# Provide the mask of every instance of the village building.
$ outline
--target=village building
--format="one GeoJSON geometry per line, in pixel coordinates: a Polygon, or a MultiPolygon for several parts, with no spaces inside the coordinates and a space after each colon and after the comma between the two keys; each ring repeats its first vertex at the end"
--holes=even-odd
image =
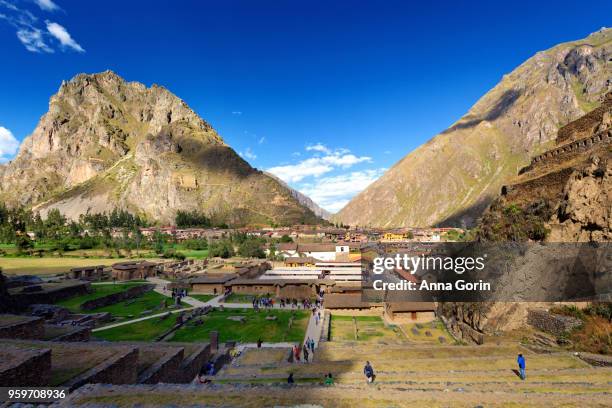
{"type": "Polygon", "coordinates": [[[228,281],[224,286],[229,289],[233,293],[251,295],[270,295],[278,297],[302,299],[315,297],[321,290],[325,292],[335,285],[335,281],[318,279],[316,280],[298,280],[276,279],[239,279],[228,281]]]}
{"type": "Polygon", "coordinates": [[[435,314],[436,306],[434,302],[387,302],[384,307],[384,316],[389,322],[397,324],[420,322],[426,322],[434,320],[436,316],[435,314]]]}
{"type": "Polygon", "coordinates": [[[213,294],[215,295],[225,293],[225,285],[229,282],[239,277],[238,274],[232,273],[233,274],[211,275],[202,276],[194,278],[189,281],[190,287],[190,292],[196,294],[213,294]]]}
{"type": "Polygon", "coordinates": [[[150,276],[155,276],[157,272],[157,264],[149,261],[132,261],[130,262],[122,262],[113,264],[111,273],[113,279],[124,281],[128,280],[145,279],[150,276]]]}
{"type": "Polygon", "coordinates": [[[93,280],[101,280],[110,270],[103,265],[96,266],[87,266],[83,267],[71,268],[67,275],[70,279],[93,280]]]}

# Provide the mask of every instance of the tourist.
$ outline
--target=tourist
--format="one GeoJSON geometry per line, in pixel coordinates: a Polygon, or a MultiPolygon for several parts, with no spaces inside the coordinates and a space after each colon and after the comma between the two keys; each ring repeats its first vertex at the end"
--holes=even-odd
{"type": "Polygon", "coordinates": [[[296,345],[294,345],[293,351],[295,360],[296,362],[300,362],[300,350],[298,346],[296,345]]]}
{"type": "Polygon", "coordinates": [[[262,341],[260,337],[257,341],[257,348],[261,348],[262,344],[262,341]]]}
{"type": "Polygon", "coordinates": [[[525,367],[526,369],[525,359],[523,355],[522,354],[518,354],[517,362],[519,367],[520,376],[522,380],[525,380],[526,378],[525,367]]]}
{"type": "Polygon", "coordinates": [[[293,373],[290,373],[287,379],[287,383],[290,384],[294,384],[294,382],[293,373]]]}
{"type": "Polygon", "coordinates": [[[328,386],[334,385],[334,381],[331,373],[328,373],[325,378],[324,383],[327,387],[328,386]]]}
{"type": "Polygon", "coordinates": [[[374,380],[374,371],[369,361],[367,361],[365,366],[364,367],[364,373],[366,377],[368,383],[372,383],[374,380]]]}
{"type": "Polygon", "coordinates": [[[314,339],[310,339],[310,347],[313,354],[314,354],[315,347],[315,343],[314,339]]]}
{"type": "Polygon", "coordinates": [[[307,363],[308,361],[309,354],[308,349],[306,344],[304,344],[302,350],[303,348],[304,363],[307,363]]]}

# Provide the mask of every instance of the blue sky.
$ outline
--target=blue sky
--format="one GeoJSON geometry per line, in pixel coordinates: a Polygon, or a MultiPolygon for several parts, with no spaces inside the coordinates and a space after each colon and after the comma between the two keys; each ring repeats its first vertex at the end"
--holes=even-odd
{"type": "Polygon", "coordinates": [[[561,42],[582,38],[610,23],[611,1],[567,2],[503,2],[313,1],[128,1],[0,0],[0,161],[12,158],[19,142],[31,132],[62,81],[82,72],[96,73],[110,68],[128,80],[165,85],[218,130],[222,137],[255,167],[272,171],[328,209],[336,211],[353,196],[409,152],[455,121],[506,73],[537,52],[561,42]]]}

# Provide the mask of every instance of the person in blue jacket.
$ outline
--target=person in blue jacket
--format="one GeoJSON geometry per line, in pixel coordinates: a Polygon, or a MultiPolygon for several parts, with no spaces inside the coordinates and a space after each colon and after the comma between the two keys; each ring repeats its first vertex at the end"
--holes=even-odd
{"type": "Polygon", "coordinates": [[[526,365],[525,364],[525,359],[523,355],[522,354],[518,354],[517,362],[519,367],[520,375],[521,379],[524,380],[525,380],[526,376],[525,369],[526,365]]]}

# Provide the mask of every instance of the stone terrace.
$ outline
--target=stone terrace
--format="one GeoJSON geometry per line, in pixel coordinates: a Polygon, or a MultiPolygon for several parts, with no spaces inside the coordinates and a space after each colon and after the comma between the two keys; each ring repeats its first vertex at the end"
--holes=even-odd
{"type": "Polygon", "coordinates": [[[0,369],[0,378],[5,379],[1,384],[10,384],[25,386],[32,385],[65,386],[73,390],[87,383],[126,384],[168,382],[184,383],[192,381],[210,356],[210,348],[209,344],[153,343],[104,343],[98,342],[76,343],[36,341],[25,341],[1,339],[0,348],[8,351],[0,356],[7,356],[0,369]],[[49,361],[48,370],[44,371],[30,360],[44,353],[49,361]]]}

